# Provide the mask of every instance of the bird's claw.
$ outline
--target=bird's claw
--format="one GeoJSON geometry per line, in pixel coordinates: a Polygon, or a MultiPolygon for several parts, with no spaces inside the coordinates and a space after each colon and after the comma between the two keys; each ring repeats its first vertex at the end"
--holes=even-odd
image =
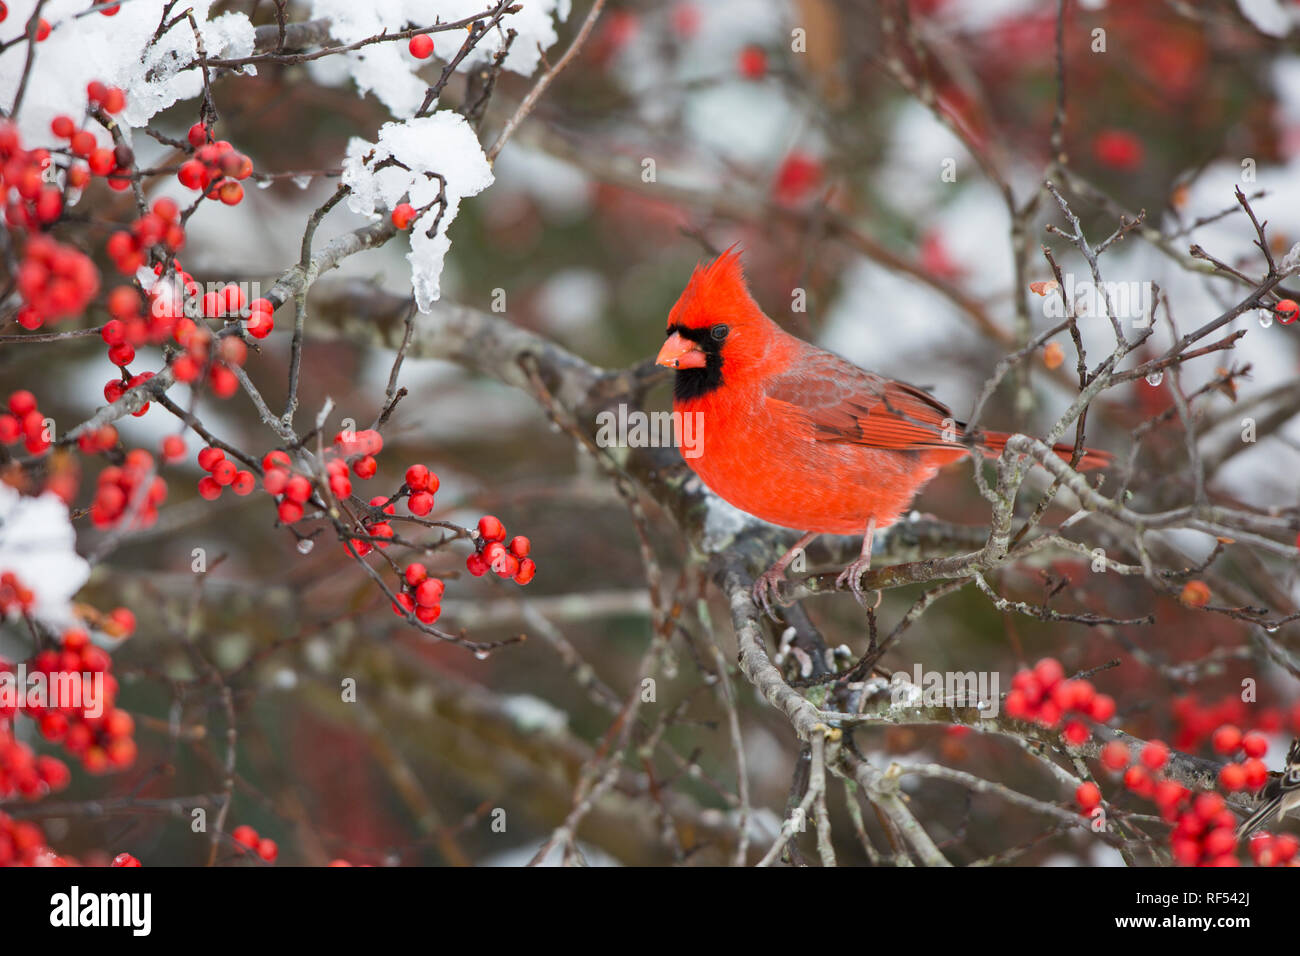
{"type": "Polygon", "coordinates": [[[759,575],[754,584],[752,595],[755,604],[770,618],[774,621],[779,621],[773,605],[773,601],[780,605],[782,596],[781,592],[785,581],[784,569],[771,568],[759,575]]]}
{"type": "MultiPolygon", "coordinates": [[[[864,609],[868,607],[865,601],[861,584],[861,576],[870,569],[870,557],[857,559],[847,566],[837,579],[836,586],[840,590],[847,586],[852,592],[856,600],[864,609]]],[[[880,590],[875,590],[876,598],[869,610],[878,609],[884,596],[880,590]]]]}

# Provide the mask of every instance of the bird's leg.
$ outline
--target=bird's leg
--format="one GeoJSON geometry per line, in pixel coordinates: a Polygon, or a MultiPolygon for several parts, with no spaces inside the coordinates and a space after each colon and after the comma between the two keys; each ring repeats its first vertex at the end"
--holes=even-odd
{"type": "MultiPolygon", "coordinates": [[[[849,564],[837,579],[836,586],[842,589],[847,583],[859,604],[866,607],[862,592],[860,578],[870,567],[874,534],[876,523],[873,515],[868,521],[864,534],[860,557],[849,564]]],[[[882,594],[878,589],[873,609],[878,608],[882,599],[882,594]]]]}
{"type": "Polygon", "coordinates": [[[785,578],[785,571],[798,555],[818,536],[819,532],[807,532],[790,549],[767,570],[758,577],[753,586],[753,600],[772,620],[777,620],[772,604],[773,597],[779,595],[781,585],[785,578]]]}

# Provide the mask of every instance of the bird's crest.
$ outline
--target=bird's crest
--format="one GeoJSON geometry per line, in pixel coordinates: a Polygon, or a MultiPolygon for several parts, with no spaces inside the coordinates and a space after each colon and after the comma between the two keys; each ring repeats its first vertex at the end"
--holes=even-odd
{"type": "Polygon", "coordinates": [[[697,265],[686,287],[668,316],[668,327],[679,325],[688,328],[703,328],[721,321],[735,323],[760,312],[747,287],[738,243],[731,246],[710,263],[697,265]]]}

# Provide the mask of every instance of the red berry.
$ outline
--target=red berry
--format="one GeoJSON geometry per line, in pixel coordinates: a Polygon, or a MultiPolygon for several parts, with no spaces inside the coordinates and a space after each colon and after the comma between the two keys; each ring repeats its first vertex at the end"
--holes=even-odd
{"type": "Polygon", "coordinates": [[[251,825],[242,825],[237,827],[232,831],[231,836],[236,843],[248,849],[256,849],[259,843],[260,838],[256,830],[251,825]]]}
{"type": "Polygon", "coordinates": [[[291,502],[304,503],[311,497],[312,489],[311,483],[304,477],[300,475],[293,475],[289,478],[284,490],[285,497],[291,502]]]}
{"type": "Polygon", "coordinates": [[[411,495],[408,501],[408,507],[412,514],[419,516],[423,516],[429,514],[434,505],[434,496],[424,491],[420,491],[411,495]]]}
{"type": "Polygon", "coordinates": [[[192,125],[187,134],[187,138],[190,144],[196,148],[200,147],[206,144],[208,139],[208,132],[201,121],[192,125]]]}
{"type": "Polygon", "coordinates": [[[1274,307],[1275,313],[1282,324],[1292,324],[1300,314],[1300,307],[1294,299],[1281,299],[1274,307]]]}
{"type": "Polygon", "coordinates": [[[225,452],[219,448],[207,446],[200,450],[197,457],[197,463],[203,470],[211,472],[217,464],[225,459],[225,452]]]}
{"type": "Polygon", "coordinates": [[[530,554],[531,545],[530,540],[524,536],[516,536],[509,541],[508,550],[517,557],[522,559],[530,554]]]}
{"type": "Polygon", "coordinates": [[[1230,763],[1222,766],[1218,777],[1220,786],[1225,790],[1231,792],[1238,792],[1246,787],[1246,774],[1244,769],[1240,764],[1230,763]]]}
{"type": "Polygon", "coordinates": [[[1142,750],[1140,756],[1142,764],[1152,771],[1160,770],[1167,762],[1169,758],[1169,748],[1162,742],[1153,740],[1145,745],[1142,750]]]}
{"type": "Polygon", "coordinates": [[[488,568],[488,564],[478,552],[469,555],[466,562],[467,569],[473,576],[480,577],[487,573],[488,568]]]}
{"type": "Polygon", "coordinates": [[[353,470],[357,477],[366,480],[372,478],[377,472],[377,462],[373,456],[369,455],[365,455],[353,464],[353,470]]]}
{"type": "Polygon", "coordinates": [[[232,490],[238,495],[244,496],[249,494],[254,490],[256,483],[255,477],[250,471],[244,470],[238,470],[231,484],[232,490]]]}
{"type": "Polygon", "coordinates": [[[303,514],[303,508],[301,504],[291,500],[286,499],[279,502],[277,509],[277,513],[281,522],[288,524],[293,524],[302,518],[303,514]]]}
{"type": "Polygon", "coordinates": [[[223,487],[210,476],[205,476],[199,480],[197,485],[200,496],[208,500],[214,500],[220,497],[223,487]]]}
{"type": "Polygon", "coordinates": [[[1116,714],[1116,704],[1113,698],[1104,694],[1098,694],[1093,701],[1090,710],[1090,714],[1093,720],[1099,723],[1104,723],[1108,721],[1116,714]]]}
{"type": "Polygon", "coordinates": [[[130,343],[122,342],[117,344],[110,346],[108,350],[108,358],[116,365],[120,367],[128,367],[135,357],[135,349],[130,343]]]}
{"type": "Polygon", "coordinates": [[[415,562],[407,566],[404,572],[404,579],[409,586],[413,587],[417,586],[428,578],[428,573],[425,565],[419,562],[415,562]]]}
{"type": "Polygon", "coordinates": [[[416,210],[410,203],[400,203],[392,210],[390,218],[394,226],[399,230],[405,231],[414,219],[416,215],[416,210]]]}
{"type": "Polygon", "coordinates": [[[1267,765],[1261,760],[1257,758],[1251,758],[1244,762],[1243,767],[1247,789],[1257,790],[1263,787],[1268,779],[1268,772],[1267,765]]]}
{"type": "Polygon", "coordinates": [[[274,863],[278,856],[278,845],[272,840],[268,838],[262,838],[258,843],[256,849],[258,856],[268,863],[274,863]]]}
{"type": "Polygon", "coordinates": [[[765,75],[767,68],[767,58],[765,52],[757,46],[750,45],[743,48],[739,56],[737,65],[740,74],[747,79],[759,79],[765,75]]]}
{"type": "Polygon", "coordinates": [[[1256,732],[1252,732],[1245,735],[1241,742],[1241,747],[1247,757],[1254,758],[1260,758],[1265,755],[1268,749],[1268,740],[1263,734],[1256,732]]]}
{"type": "Polygon", "coordinates": [[[268,471],[274,468],[288,469],[291,465],[291,461],[288,454],[282,450],[277,449],[269,452],[262,458],[261,465],[264,471],[268,471]]]}
{"type": "Polygon", "coordinates": [[[1058,661],[1052,658],[1045,658],[1037,663],[1034,668],[1034,674],[1045,691],[1049,691],[1064,678],[1064,669],[1058,661]]]}
{"type": "Polygon", "coordinates": [[[1063,734],[1067,741],[1076,746],[1081,745],[1088,740],[1090,733],[1086,725],[1077,720],[1070,720],[1065,726],[1063,730],[1063,734]]]}
{"type": "Polygon", "coordinates": [[[72,118],[63,114],[54,117],[51,123],[51,130],[55,136],[61,139],[70,139],[76,131],[76,127],[72,118]]]}
{"type": "Polygon", "coordinates": [[[514,576],[515,582],[520,585],[526,585],[534,578],[536,571],[536,565],[532,558],[523,558],[519,563],[518,569],[514,576]]]}
{"type": "Polygon", "coordinates": [[[206,183],[209,174],[205,165],[197,160],[188,160],[182,164],[178,170],[177,177],[181,184],[190,189],[197,190],[202,189],[206,183]]]}
{"type": "Polygon", "coordinates": [[[113,867],[137,868],[143,866],[139,860],[129,853],[124,852],[117,855],[113,860],[111,865],[113,867]]]}
{"type": "Polygon", "coordinates": [[[1129,749],[1122,741],[1109,741],[1101,750],[1101,760],[1104,766],[1113,771],[1124,770],[1128,765],[1131,758],[1129,749]]]}
{"type": "Polygon", "coordinates": [[[426,34],[416,34],[410,38],[408,45],[408,49],[411,55],[419,59],[426,59],[433,53],[434,45],[432,38],[426,34]]]}
{"type": "Polygon", "coordinates": [[[1215,731],[1212,738],[1212,745],[1216,752],[1226,756],[1234,754],[1242,745],[1242,732],[1235,725],[1225,724],[1215,731]]]}
{"type": "Polygon", "coordinates": [[[185,441],[181,436],[173,434],[165,437],[162,443],[161,454],[164,461],[177,461],[185,456],[186,448],[185,441]]]}
{"type": "Polygon", "coordinates": [[[1090,811],[1101,804],[1101,792],[1095,783],[1085,782],[1076,789],[1075,796],[1076,801],[1083,810],[1090,811]]]}
{"type": "Polygon", "coordinates": [[[411,491],[421,491],[425,490],[429,474],[429,470],[423,464],[416,464],[411,466],[406,470],[404,478],[406,484],[411,491]]]}
{"type": "Polygon", "coordinates": [[[441,580],[436,578],[427,578],[418,585],[415,592],[415,601],[422,606],[431,607],[440,604],[446,587],[441,580]]]}
{"type": "Polygon", "coordinates": [[[263,482],[263,486],[266,491],[273,495],[281,494],[284,490],[289,480],[290,475],[287,471],[281,468],[271,468],[264,473],[263,482]]]}

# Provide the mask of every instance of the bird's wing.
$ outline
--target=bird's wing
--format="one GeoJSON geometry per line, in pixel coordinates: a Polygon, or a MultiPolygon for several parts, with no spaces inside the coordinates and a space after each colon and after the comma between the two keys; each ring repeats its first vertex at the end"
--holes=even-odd
{"type": "Polygon", "coordinates": [[[962,423],[957,422],[948,408],[923,389],[868,372],[831,353],[810,349],[788,370],[770,379],[765,389],[768,399],[790,406],[793,413],[811,422],[816,441],[859,444],[882,449],[915,450],[934,448],[954,449],[955,437],[962,434],[962,423]]]}

